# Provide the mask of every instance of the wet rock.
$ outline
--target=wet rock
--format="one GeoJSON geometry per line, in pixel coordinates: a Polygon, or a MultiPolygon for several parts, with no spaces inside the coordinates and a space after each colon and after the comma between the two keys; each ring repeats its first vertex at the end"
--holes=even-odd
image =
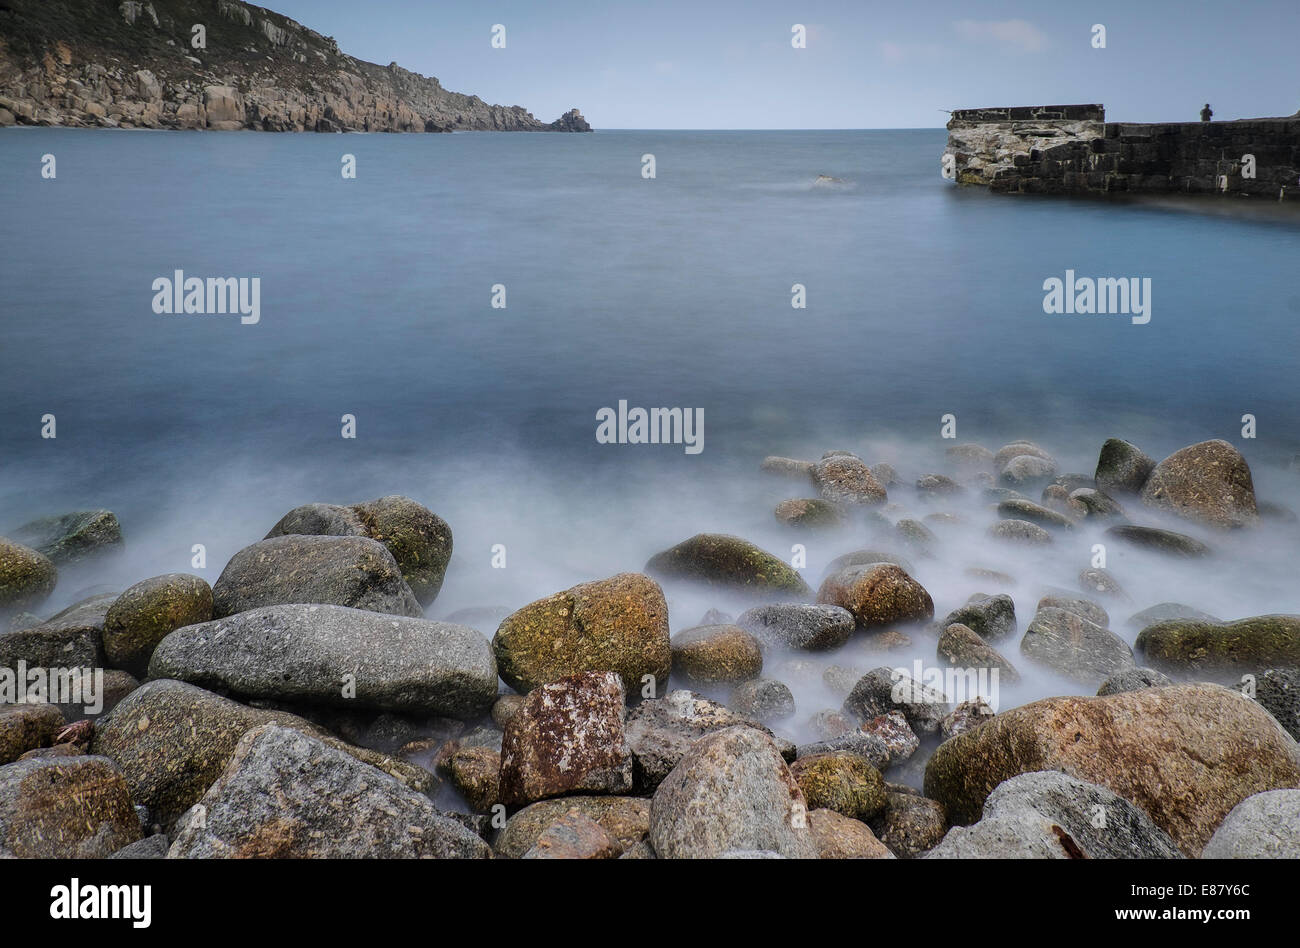
{"type": "Polygon", "coordinates": [[[838,696],[847,696],[865,672],[860,667],[847,667],[839,665],[829,665],[824,669],[821,677],[823,683],[829,691],[838,696]]]}
{"type": "Polygon", "coordinates": [[[523,858],[533,848],[548,828],[575,810],[599,825],[624,852],[644,842],[649,833],[650,801],[644,798],[619,796],[576,796],[542,801],[530,805],[511,815],[492,846],[497,857],[511,859],[523,858]]]}
{"type": "Polygon", "coordinates": [[[910,574],[916,571],[909,560],[892,553],[876,550],[859,550],[838,557],[829,564],[823,574],[823,580],[848,567],[884,563],[898,566],[910,574]]]}
{"type": "Polygon", "coordinates": [[[623,794],[633,786],[633,758],[624,731],[625,694],[622,679],[614,672],[585,672],[542,685],[530,692],[525,705],[507,726],[502,746],[499,797],[506,806],[520,806],[550,797],[587,792],[623,794]]]}
{"type": "Polygon", "coordinates": [[[497,700],[493,705],[491,711],[491,718],[498,727],[504,729],[515,715],[524,705],[525,699],[522,695],[499,695],[497,700]]]}
{"type": "Polygon", "coordinates": [[[492,642],[502,679],[513,689],[524,693],[541,684],[573,674],[590,671],[612,671],[620,675],[628,688],[639,689],[645,676],[651,675],[660,688],[667,684],[671,662],[667,603],[657,583],[642,574],[622,573],[605,580],[582,584],[527,605],[504,619],[492,642]]]}
{"type": "Polygon", "coordinates": [[[487,813],[499,801],[499,774],[501,766],[501,753],[486,747],[462,746],[453,740],[453,746],[444,753],[440,752],[437,759],[438,772],[447,778],[475,812],[487,813]]]}
{"type": "Polygon", "coordinates": [[[321,603],[411,617],[423,614],[389,550],[377,541],[362,537],[287,535],[263,540],[242,549],[231,558],[213,587],[214,615],[220,618],[265,606],[295,603],[321,603]]]}
{"type": "Polygon", "coordinates": [[[324,504],[309,504],[293,509],[271,529],[266,538],[288,535],[360,536],[379,541],[390,551],[412,593],[422,605],[427,605],[435,600],[441,588],[453,547],[452,531],[447,523],[418,502],[400,495],[392,495],[347,507],[324,504]]]}
{"type": "Polygon", "coordinates": [[[950,709],[950,701],[946,695],[912,678],[898,669],[880,667],[869,672],[860,679],[844,702],[843,712],[865,722],[894,710],[900,712],[917,734],[933,734],[938,730],[940,722],[950,709]]]}
{"type": "Polygon", "coordinates": [[[942,623],[943,628],[955,624],[965,625],[989,643],[1013,636],[1017,630],[1014,600],[1010,596],[1003,594],[989,596],[974,594],[965,605],[951,612],[942,623]]]}
{"type": "Polygon", "coordinates": [[[1300,789],[1279,789],[1250,796],[1236,805],[1216,830],[1201,855],[1204,859],[1300,859],[1300,789]]]}
{"type": "Polygon", "coordinates": [[[798,573],[779,558],[738,537],[719,534],[699,534],[651,558],[646,567],[646,572],[659,578],[685,580],[701,583],[714,588],[744,593],[763,599],[807,597],[811,591],[798,573]]]}
{"type": "MultiPolygon", "coordinates": [[[[891,711],[861,724],[858,730],[861,734],[878,737],[883,741],[889,756],[885,762],[885,768],[902,762],[910,758],[920,748],[920,741],[903,715],[897,711],[891,711]]],[[[876,765],[875,754],[863,754],[878,770],[883,768],[876,765]]]]}
{"type": "MultiPolygon", "coordinates": [[[[854,730],[854,724],[850,719],[839,711],[831,709],[823,709],[815,714],[809,721],[809,730],[821,740],[831,739],[840,737],[854,730]]],[[[846,689],[845,694],[852,689],[846,689]]]]}
{"type": "Polygon", "coordinates": [[[251,698],[266,698],[320,705],[430,714],[466,718],[486,713],[497,697],[497,672],[491,648],[480,633],[468,627],[328,605],[294,604],[259,608],[173,631],[155,649],[149,668],[151,677],[181,680],[251,698]]]}
{"type": "Polygon", "coordinates": [[[22,544],[0,537],[0,613],[12,610],[16,611],[39,606],[53,590],[57,581],[57,568],[50,559],[37,551],[22,544]]]}
{"type": "Polygon", "coordinates": [[[1033,442],[1024,440],[1019,440],[1004,445],[997,451],[993,458],[994,471],[1000,473],[1013,459],[1023,456],[1029,456],[1048,461],[1055,461],[1049,453],[1033,442]]]}
{"type": "Polygon", "coordinates": [[[968,827],[954,827],[927,858],[1132,859],[1170,859],[1182,856],[1171,837],[1155,825],[1143,810],[1103,786],[1085,782],[1054,770],[1020,774],[999,785],[986,799],[981,820],[968,827]]]}
{"type": "Polygon", "coordinates": [[[945,740],[975,728],[991,719],[995,713],[992,707],[980,695],[974,698],[960,703],[941,720],[939,730],[945,740]]]}
{"type": "Polygon", "coordinates": [[[925,588],[898,566],[878,563],[866,565],[846,567],[824,581],[817,595],[818,602],[838,606],[852,613],[859,628],[875,628],[902,622],[919,621],[932,618],[934,613],[933,600],[925,588]]]}
{"type": "Polygon", "coordinates": [[[1155,461],[1129,442],[1114,438],[1106,440],[1101,449],[1094,477],[1098,489],[1109,493],[1136,494],[1140,492],[1156,465],[1155,461]]]}
{"type": "Polygon", "coordinates": [[[1143,629],[1136,639],[1136,648],[1154,668],[1175,672],[1260,672],[1278,665],[1292,667],[1300,665],[1300,616],[1284,615],[1267,615],[1220,623],[1176,619],[1156,623],[1143,629]]]}
{"type": "Polygon", "coordinates": [[[1133,652],[1129,645],[1109,630],[1073,613],[1061,609],[1048,608],[1039,611],[1029,626],[1020,644],[1020,652],[1035,661],[1048,666],[1060,673],[1089,686],[1096,686],[1110,676],[1134,666],[1133,652]]]}
{"type": "Polygon", "coordinates": [[[740,713],[764,723],[781,720],[793,716],[796,711],[795,699],[788,686],[777,680],[766,678],[758,678],[740,684],[733,690],[729,703],[732,708],[740,713]]]}
{"type": "Polygon", "coordinates": [[[900,760],[895,760],[893,748],[879,734],[867,732],[860,727],[839,736],[808,744],[798,745],[796,752],[796,760],[831,754],[847,753],[863,758],[877,770],[883,773],[900,760]]]}
{"type": "Polygon", "coordinates": [[[823,459],[812,466],[811,477],[824,499],[837,504],[870,506],[884,503],[888,497],[886,488],[875,477],[868,466],[858,458],[847,455],[836,455],[823,459]]]}
{"type": "Polygon", "coordinates": [[[805,528],[817,528],[836,527],[842,525],[844,521],[843,516],[839,508],[827,501],[819,499],[788,499],[779,503],[775,510],[775,519],[786,526],[805,528]]]}
{"type": "Polygon", "coordinates": [[[1300,741],[1300,672],[1295,669],[1270,669],[1257,679],[1255,700],[1273,715],[1273,716],[1292,737],[1300,741]]]}
{"type": "Polygon", "coordinates": [[[818,850],[807,820],[808,806],[797,783],[772,740],[750,726],[724,729],[696,743],[658,787],[650,804],[650,842],[659,858],[713,858],[734,850],[765,850],[792,858],[816,858],[818,850]]]}
{"type": "Polygon", "coordinates": [[[165,834],[158,833],[136,841],[125,846],[108,856],[109,859],[165,859],[170,846],[170,841],[165,834]]]}
{"type": "Polygon", "coordinates": [[[928,474],[918,479],[915,486],[917,490],[922,496],[931,497],[943,497],[960,495],[966,493],[966,488],[951,478],[940,474],[928,474]]]}
{"type": "Polygon", "coordinates": [[[1181,603],[1171,602],[1163,602],[1150,607],[1129,617],[1126,623],[1139,629],[1158,622],[1175,619],[1187,619],[1202,622],[1217,623],[1223,621],[1216,617],[1181,603]]]}
{"type": "Polygon", "coordinates": [[[25,753],[36,748],[48,747],[54,743],[55,737],[67,723],[64,716],[56,706],[48,704],[12,704],[0,700],[0,766],[19,759],[25,753]]]}
{"type": "Polygon", "coordinates": [[[431,774],[416,766],[324,736],[312,724],[292,714],[253,709],[186,683],[164,679],[151,681],[135,690],[97,724],[91,752],[114,759],[125,775],[134,804],[146,806],[154,819],[166,827],[198,800],[226,766],[240,738],[252,728],[271,723],[294,727],[317,736],[366,763],[373,764],[423,794],[437,786],[431,774]]]}
{"type": "Polygon", "coordinates": [[[1124,602],[1131,602],[1131,598],[1124,588],[1109,571],[1103,568],[1087,568],[1079,573],[1079,582],[1082,589],[1115,599],[1124,602]]]}
{"type": "Polygon", "coordinates": [[[1040,599],[1037,605],[1037,611],[1049,608],[1060,609],[1078,616],[1104,628],[1108,628],[1110,623],[1109,615],[1105,609],[1098,604],[1086,599],[1071,597],[1049,595],[1040,599]]]}
{"type": "Polygon", "coordinates": [[[957,667],[986,668],[998,671],[1000,678],[1010,684],[1018,681],[1020,676],[1016,668],[974,631],[967,626],[959,623],[947,625],[939,640],[936,655],[957,667]]]}
{"type": "Polygon", "coordinates": [[[852,753],[842,751],[819,754],[800,758],[791,766],[791,772],[798,783],[810,810],[826,808],[858,820],[866,820],[883,810],[886,801],[884,783],[879,771],[864,758],[852,753]]]}
{"type": "Polygon", "coordinates": [[[768,456],[761,462],[760,469],[767,473],[779,475],[795,480],[810,481],[813,464],[811,462],[776,456],[768,456]]]}
{"type": "Polygon", "coordinates": [[[884,811],[873,818],[870,825],[877,838],[899,858],[909,859],[921,857],[941,841],[948,829],[943,805],[912,792],[901,792],[890,789],[886,791],[887,801],[884,811]]]}
{"type": "Polygon", "coordinates": [[[971,578],[1002,585],[1011,586],[1017,585],[1017,581],[1014,576],[1004,572],[980,567],[970,567],[963,570],[963,575],[971,578]]]}
{"type": "Polygon", "coordinates": [[[829,809],[821,808],[811,810],[807,818],[819,855],[820,859],[887,859],[895,857],[885,844],[880,841],[866,824],[829,809]]]}
{"type": "Polygon", "coordinates": [[[1023,453],[1011,459],[1000,471],[999,480],[1001,484],[1014,488],[1025,488],[1043,483],[1057,476],[1059,470],[1055,461],[1023,453]]]}
{"type": "Polygon", "coordinates": [[[929,555],[931,550],[938,544],[938,537],[920,521],[909,518],[903,518],[896,523],[894,529],[897,536],[910,548],[920,552],[924,555],[929,555]]]}
{"type": "Polygon", "coordinates": [[[1003,519],[989,527],[987,533],[991,538],[1010,543],[1029,546],[1045,546],[1053,543],[1052,535],[1044,528],[1028,521],[1019,519],[1003,519]]]}
{"type": "Polygon", "coordinates": [[[1006,520],[1017,521],[1026,521],[1048,529],[1071,530],[1075,527],[1074,521],[1068,517],[1027,500],[1019,499],[1009,499],[999,503],[997,509],[999,516],[1006,520]]]}
{"type": "Polygon", "coordinates": [[[616,840],[601,826],[576,808],[570,810],[543,831],[534,846],[523,855],[522,859],[607,859],[618,858],[623,851],[616,840]]]}
{"type": "Polygon", "coordinates": [[[83,755],[19,761],[0,768],[0,858],[83,859],[104,858],[141,837],[141,827],[122,774],[113,762],[103,757],[83,755]]]}
{"type": "Polygon", "coordinates": [[[439,812],[424,794],[414,791],[387,774],[303,732],[269,723],[244,733],[221,775],[177,823],[169,858],[488,858],[491,850],[476,834],[439,812]]]}
{"type": "Polygon", "coordinates": [[[938,748],[926,767],[925,794],[945,805],[954,823],[975,823],[988,796],[997,785],[1019,773],[1056,769],[1080,780],[1099,784],[1141,807],[1190,856],[1197,856],[1225,815],[1240,801],[1260,791],[1298,786],[1300,779],[1296,745],[1262,708],[1225,688],[1202,683],[1140,690],[1102,697],[1062,697],[1045,699],[1002,712],[982,726],[948,740],[938,748]]]}
{"type": "Polygon", "coordinates": [[[1154,687],[1161,687],[1174,683],[1170,678],[1153,669],[1141,667],[1134,667],[1122,670],[1108,677],[1101,685],[1097,692],[1099,697],[1154,687]]]}
{"type": "Polygon", "coordinates": [[[12,539],[41,553],[56,565],[71,563],[121,547],[124,539],[117,518],[111,511],[101,509],[75,512],[59,516],[40,518],[15,529],[10,535],[12,539]]]}
{"type": "Polygon", "coordinates": [[[1152,472],[1141,492],[1142,503],[1154,509],[1170,511],[1186,519],[1219,528],[1231,528],[1254,525],[1258,518],[1253,482],[1249,466],[1240,452],[1226,441],[1210,440],[1183,448],[1159,463],[1152,472]]]}
{"type": "Polygon", "coordinates": [[[171,632],[181,627],[209,621],[213,616],[213,600],[211,587],[201,578],[189,574],[173,573],[147,579],[128,588],[107,610],[104,621],[103,644],[108,661],[120,668],[139,674],[147,669],[149,659],[158,643],[171,632]]]}
{"type": "Polygon", "coordinates": [[[785,759],[794,760],[795,748],[788,742],[774,738],[771,731],[756,720],[686,690],[676,690],[659,699],[645,701],[628,712],[625,730],[627,742],[635,758],[638,785],[648,790],[656,787],[681,760],[692,746],[708,735],[737,726],[753,727],[775,742],[785,759]]]}
{"type": "Polygon", "coordinates": [[[757,641],[743,629],[735,625],[698,626],[681,632],[672,639],[672,664],[674,669],[692,681],[700,683],[739,682],[754,678],[761,674],[763,666],[762,652],[757,641]]]}
{"type": "Polygon", "coordinates": [[[1043,490],[1041,497],[1042,505],[1049,509],[1068,516],[1076,516],[1084,512],[1070,504],[1069,491],[1062,485],[1053,483],[1046,486],[1043,490]]]}
{"type": "Polygon", "coordinates": [[[35,627],[0,635],[0,667],[16,670],[18,661],[25,661],[29,668],[97,668],[103,666],[102,635],[106,613],[116,595],[94,597],[76,603],[35,627]]]}
{"type": "Polygon", "coordinates": [[[987,473],[991,474],[995,472],[995,456],[992,451],[976,443],[966,443],[947,447],[945,453],[946,458],[960,476],[967,477],[980,473],[987,473]]]}
{"type": "Polygon", "coordinates": [[[856,621],[852,613],[838,606],[821,604],[783,603],[754,607],[741,614],[735,624],[764,644],[809,651],[821,651],[837,648],[847,642],[856,627],[856,621]]]}
{"type": "Polygon", "coordinates": [[[1192,558],[1207,556],[1210,552],[1210,548],[1196,539],[1176,532],[1160,529],[1127,524],[1110,527],[1105,534],[1137,547],[1175,556],[1192,558]]]}
{"type": "Polygon", "coordinates": [[[897,485],[901,483],[900,477],[896,469],[892,465],[882,462],[871,466],[870,471],[873,477],[882,485],[886,488],[897,485]]]}
{"type": "Polygon", "coordinates": [[[1121,518],[1127,515],[1124,508],[1115,500],[1107,494],[1096,489],[1084,487],[1076,489],[1068,495],[1068,502],[1071,508],[1088,518],[1105,519],[1121,518]]]}

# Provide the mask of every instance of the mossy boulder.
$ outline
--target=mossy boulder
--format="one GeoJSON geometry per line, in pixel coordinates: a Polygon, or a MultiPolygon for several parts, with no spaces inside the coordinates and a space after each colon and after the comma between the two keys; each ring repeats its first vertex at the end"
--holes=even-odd
{"type": "Polygon", "coordinates": [[[887,802],[885,783],[879,771],[860,755],[845,751],[839,751],[800,757],[790,768],[803,794],[810,810],[826,808],[851,818],[865,821],[875,816],[883,810],[887,802]]]}
{"type": "Polygon", "coordinates": [[[36,519],[16,529],[10,534],[13,539],[37,550],[57,565],[78,561],[89,556],[111,551],[123,545],[123,538],[119,522],[111,511],[99,509],[36,519]]]}
{"type": "Polygon", "coordinates": [[[0,536],[0,614],[36,607],[48,597],[56,585],[58,573],[55,564],[46,556],[32,548],[0,536]]]}
{"type": "Polygon", "coordinates": [[[211,620],[213,615],[213,597],[211,587],[204,579],[190,574],[173,573],[154,577],[131,586],[108,608],[104,621],[103,644],[108,661],[117,667],[139,674],[147,670],[149,658],[157,644],[171,632],[182,627],[211,620]]]}
{"type": "Polygon", "coordinates": [[[661,579],[686,580],[725,590],[744,593],[761,598],[805,598],[811,595],[811,590],[797,572],[784,561],[739,537],[721,534],[699,534],[651,557],[646,566],[646,572],[661,579]]]}
{"type": "Polygon", "coordinates": [[[444,520],[413,499],[400,495],[392,495],[349,506],[339,506],[319,503],[300,506],[289,512],[267,533],[267,538],[292,534],[307,535],[364,536],[382,543],[392,554],[405,580],[420,603],[426,606],[435,600],[441,588],[453,548],[452,530],[444,520]]]}
{"type": "Polygon", "coordinates": [[[592,671],[612,671],[619,674],[630,691],[640,692],[644,675],[652,675],[660,691],[667,685],[672,659],[666,601],[658,584],[643,574],[623,573],[604,580],[581,584],[528,605],[503,619],[492,642],[502,680],[520,693],[571,674],[592,671]]]}
{"type": "Polygon", "coordinates": [[[1181,619],[1157,622],[1142,629],[1136,641],[1137,649],[1153,667],[1171,672],[1194,673],[1203,672],[1237,674],[1247,672],[1261,672],[1276,666],[1300,666],[1300,615],[1265,615],[1223,623],[1181,619]]]}

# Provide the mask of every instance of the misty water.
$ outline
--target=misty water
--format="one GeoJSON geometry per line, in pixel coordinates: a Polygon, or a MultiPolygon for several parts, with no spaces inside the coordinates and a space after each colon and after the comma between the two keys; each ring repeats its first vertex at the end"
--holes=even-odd
{"type": "MultiPolygon", "coordinates": [[[[832,558],[860,548],[891,550],[909,560],[941,618],[976,592],[1013,594],[1021,634],[1045,591],[1074,590],[1105,525],[1085,525],[1044,550],[999,546],[984,535],[998,515],[980,491],[928,504],[910,486],[922,474],[947,471],[946,446],[1031,439],[1055,455],[1063,472],[1091,473],[1106,437],[1130,439],[1157,460],[1188,443],[1224,437],[1246,454],[1259,498],[1300,510],[1300,414],[1293,409],[1300,314],[1300,221],[1273,206],[1207,201],[1104,202],[995,196],[941,179],[942,130],[838,132],[642,132],[338,136],[21,129],[0,136],[0,251],[4,336],[0,360],[0,534],[37,516],[105,506],[118,514],[127,540],[124,556],[65,570],[44,611],[163,572],[195,571],[214,583],[227,559],[303,502],[352,503],[398,492],[419,500],[452,524],[456,550],[431,618],[474,607],[506,612],[576,583],[642,569],[650,555],[701,531],[738,534],[789,560],[794,543],[807,547],[806,579],[815,590],[832,558]],[[773,518],[775,504],[813,489],[759,472],[764,455],[815,459],[836,448],[895,466],[904,484],[890,490],[889,521],[951,511],[963,522],[926,521],[940,540],[929,556],[858,520],[831,532],[792,532],[773,518]],[[179,269],[189,275],[261,278],[261,318],[154,314],[152,282],[179,269]],[[1152,318],[1045,315],[1043,280],[1076,274],[1152,279],[1152,318]],[[704,409],[703,452],[692,456],[679,445],[597,444],[596,411],[627,403],[704,409]],[[969,568],[1001,570],[1017,580],[1005,589],[967,574],[969,568]],[[957,442],[939,437],[944,414],[956,415],[957,442]],[[43,414],[57,416],[57,439],[40,437],[43,414]],[[40,177],[42,155],[56,155],[57,179],[40,177]],[[206,545],[207,569],[191,569],[191,547],[206,545]],[[356,415],[357,438],[339,436],[344,413],[356,415]],[[341,178],[342,155],[356,156],[357,179],[341,178]],[[794,283],[806,286],[807,308],[791,308],[794,283]],[[1245,413],[1257,418],[1258,438],[1240,436],[1245,413]],[[507,308],[491,307],[493,285],[506,286],[507,308]],[[656,178],[641,177],[644,154],[655,155],[656,178]],[[495,544],[506,548],[506,569],[491,567],[495,544]]],[[[1125,499],[1131,518],[1204,538],[1216,554],[1205,560],[1170,560],[1108,542],[1108,564],[1133,601],[1101,599],[1119,636],[1133,642],[1132,612],[1172,599],[1225,618],[1300,610],[1297,525],[1278,519],[1230,536],[1162,518],[1125,499]]],[[[766,656],[765,673],[791,685],[799,710],[777,732],[807,740],[809,717],[842,701],[821,682],[824,666],[935,665],[935,633],[914,626],[909,647],[880,653],[862,633],[837,653],[766,656]]],[[[999,706],[1093,690],[1035,666],[1015,648],[1018,637],[998,644],[1026,678],[1001,690],[999,706]]],[[[746,603],[672,582],[665,587],[674,635],[715,607],[736,616],[746,603]]]]}

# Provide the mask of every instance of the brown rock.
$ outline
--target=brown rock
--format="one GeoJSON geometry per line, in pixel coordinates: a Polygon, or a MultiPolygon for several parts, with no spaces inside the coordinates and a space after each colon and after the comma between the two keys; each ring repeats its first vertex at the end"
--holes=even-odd
{"type": "Polygon", "coordinates": [[[745,681],[760,676],[763,666],[762,654],[757,640],[743,629],[735,625],[697,626],[679,633],[672,641],[672,661],[674,668],[694,682],[705,683],[745,681]]]}
{"type": "Polygon", "coordinates": [[[829,809],[814,809],[808,815],[808,821],[821,859],[885,859],[894,858],[893,853],[880,841],[866,824],[829,809]]]}
{"type": "Polygon", "coordinates": [[[1253,525],[1259,518],[1250,468],[1242,455],[1227,441],[1211,440],[1186,447],[1167,457],[1156,466],[1142,488],[1141,499],[1146,506],[1170,511],[1184,518],[1215,527],[1228,528],[1253,525]]]}
{"type": "Polygon", "coordinates": [[[917,621],[933,618],[934,612],[933,601],[929,593],[900,567],[892,564],[878,563],[846,567],[825,580],[818,593],[818,602],[841,606],[853,614],[860,628],[878,627],[900,622],[917,621]]]}

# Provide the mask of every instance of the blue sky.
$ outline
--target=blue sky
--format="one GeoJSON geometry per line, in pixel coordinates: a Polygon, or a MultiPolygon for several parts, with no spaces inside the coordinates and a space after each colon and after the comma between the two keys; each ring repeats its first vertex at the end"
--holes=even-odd
{"type": "Polygon", "coordinates": [[[1194,120],[1206,100],[1220,119],[1295,113],[1300,107],[1300,60],[1294,41],[1300,30],[1300,0],[1246,0],[1230,3],[1160,0],[1033,2],[802,0],[798,2],[681,0],[557,2],[386,0],[270,0],[268,6],[336,39],[345,53],[438,77],[448,89],[479,95],[489,102],[522,105],[546,121],[576,106],[599,128],[877,128],[942,126],[945,109],[999,105],[1102,102],[1113,120],[1142,121],[1194,120]],[[791,48],[791,26],[807,26],[807,49],[791,48]],[[492,26],[506,26],[506,48],[491,48],[492,26]],[[1106,49],[1092,47],[1092,25],[1106,26],[1106,49]]]}

